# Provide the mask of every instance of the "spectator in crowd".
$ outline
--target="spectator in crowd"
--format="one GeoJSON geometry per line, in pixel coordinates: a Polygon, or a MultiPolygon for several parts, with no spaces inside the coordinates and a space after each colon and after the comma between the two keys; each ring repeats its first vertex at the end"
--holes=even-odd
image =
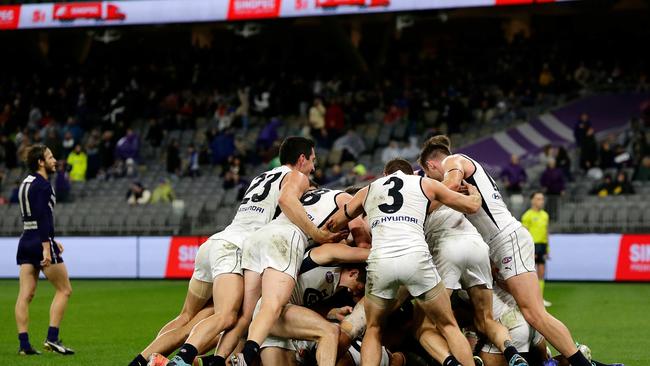
{"type": "Polygon", "coordinates": [[[382,161],[384,164],[391,160],[395,158],[401,157],[401,150],[397,141],[393,140],[391,140],[388,146],[384,148],[381,157],[382,161]]]}
{"type": "Polygon", "coordinates": [[[319,146],[323,146],[325,141],[327,137],[327,132],[325,128],[325,123],[326,109],[324,106],[321,98],[318,97],[314,99],[313,104],[309,110],[309,124],[311,128],[311,134],[317,142],[319,146]]]}
{"type": "Polygon", "coordinates": [[[71,187],[70,179],[70,175],[67,170],[66,161],[60,159],[57,163],[57,171],[54,188],[56,193],[57,202],[67,202],[69,198],[69,195],[71,187]]]}
{"type": "Polygon", "coordinates": [[[333,148],[341,150],[343,153],[342,160],[343,162],[350,161],[356,161],[362,152],[363,153],[365,150],[365,144],[362,138],[357,134],[353,128],[350,128],[346,133],[346,134],[337,139],[334,143],[333,148]]]}
{"type": "Polygon", "coordinates": [[[328,184],[340,181],[343,177],[344,176],[342,170],[342,168],[340,164],[334,164],[331,168],[331,170],[330,175],[326,177],[326,183],[328,184]]]}
{"type": "Polygon", "coordinates": [[[151,118],[149,121],[149,129],[147,133],[146,139],[152,147],[157,149],[161,145],[164,135],[164,131],[162,126],[159,121],[155,118],[151,118]]]}
{"type": "Polygon", "coordinates": [[[574,136],[577,146],[580,147],[587,133],[587,130],[592,127],[589,115],[583,112],[580,116],[576,122],[574,126],[574,136]]]}
{"type": "Polygon", "coordinates": [[[113,132],[108,130],[102,133],[101,140],[98,149],[99,156],[101,164],[101,170],[107,175],[113,166],[115,162],[115,158],[114,153],[115,144],[113,138],[113,132]]]}
{"type": "Polygon", "coordinates": [[[340,98],[336,97],[331,100],[331,101],[326,110],[325,119],[325,123],[328,134],[330,138],[335,139],[339,137],[344,132],[345,122],[345,114],[341,106],[340,98]]]}
{"type": "Polygon", "coordinates": [[[544,190],[547,195],[563,195],[565,188],[565,184],[564,175],[562,171],[558,168],[557,168],[555,160],[549,160],[547,167],[541,176],[540,183],[544,190]]]}
{"type": "Polygon", "coordinates": [[[571,167],[571,161],[568,153],[565,147],[559,146],[557,150],[557,155],[556,160],[557,166],[564,174],[565,180],[570,181],[572,180],[571,167]]]}
{"type": "Polygon", "coordinates": [[[130,160],[131,161],[136,162],[138,161],[140,144],[138,135],[130,128],[127,128],[125,136],[121,137],[118,141],[115,148],[117,157],[122,160],[128,164],[130,160]]]}
{"type": "Polygon", "coordinates": [[[186,176],[192,177],[192,178],[200,176],[199,154],[194,145],[190,144],[187,151],[187,155],[185,164],[186,166],[186,176]]]}
{"type": "Polygon", "coordinates": [[[545,166],[547,166],[549,161],[555,159],[556,157],[556,150],[552,145],[548,144],[549,145],[545,145],[539,155],[539,163],[545,166]]]}
{"type": "Polygon", "coordinates": [[[615,153],[612,149],[609,141],[607,140],[602,141],[599,152],[600,168],[604,170],[615,167],[614,158],[615,160],[615,153]]]}
{"type": "Polygon", "coordinates": [[[580,164],[581,168],[587,171],[593,167],[595,167],[598,160],[598,145],[595,136],[595,130],[591,127],[587,129],[586,134],[582,142],[580,149],[580,164]]]}
{"type": "Polygon", "coordinates": [[[539,84],[542,89],[542,90],[546,90],[550,89],[555,80],[555,79],[550,69],[549,63],[545,63],[543,66],[539,76],[539,84]]]}
{"type": "Polygon", "coordinates": [[[67,131],[69,132],[65,132],[64,137],[62,143],[63,152],[63,156],[66,157],[71,153],[74,148],[76,142],[73,137],[73,135],[71,131],[67,131]]]}
{"type": "Polygon", "coordinates": [[[88,164],[88,158],[86,154],[82,149],[80,144],[76,144],[72,152],[68,156],[66,163],[71,167],[70,174],[70,180],[73,182],[81,182],[86,180],[86,175],[88,164]]]}
{"type": "Polygon", "coordinates": [[[181,162],[180,155],[180,149],[179,142],[174,138],[169,144],[167,148],[166,159],[166,168],[167,172],[171,174],[180,175],[181,162]]]}
{"type": "Polygon", "coordinates": [[[609,195],[613,190],[613,184],[611,175],[607,174],[605,174],[601,182],[596,185],[590,192],[590,194],[597,195],[600,197],[604,197],[609,195]]]}
{"type": "Polygon", "coordinates": [[[258,136],[257,143],[258,148],[263,150],[267,150],[271,148],[275,142],[279,138],[277,129],[281,125],[281,121],[277,118],[274,117],[263,127],[258,136]]]}
{"type": "Polygon", "coordinates": [[[151,197],[151,192],[147,189],[139,182],[133,182],[127,194],[127,203],[130,205],[143,205],[148,203],[151,197]]]}
{"type": "Polygon", "coordinates": [[[617,175],[616,181],[612,185],[613,187],[609,194],[616,195],[623,195],[636,194],[633,186],[629,180],[627,175],[624,171],[620,171],[617,175]]]}
{"type": "Polygon", "coordinates": [[[23,135],[20,140],[20,144],[18,145],[17,154],[18,160],[23,168],[27,157],[27,154],[32,144],[31,140],[28,135],[23,135]]]}
{"type": "Polygon", "coordinates": [[[501,178],[503,179],[505,184],[506,190],[509,194],[520,194],[522,191],[522,187],[527,179],[527,175],[523,167],[519,163],[519,157],[513,154],[511,157],[511,161],[503,170],[501,174],[501,178]]]}
{"type": "Polygon", "coordinates": [[[88,158],[88,164],[86,174],[86,179],[95,179],[101,168],[101,159],[99,150],[98,146],[99,140],[99,131],[97,130],[92,132],[91,132],[90,136],[87,141],[85,151],[88,158]]]}
{"type": "Polygon", "coordinates": [[[641,162],[637,169],[635,173],[634,180],[645,182],[649,182],[650,180],[650,156],[646,155],[641,160],[641,162]]]}
{"type": "Polygon", "coordinates": [[[210,147],[212,154],[212,158],[213,164],[221,164],[228,159],[228,157],[234,154],[236,149],[234,137],[233,133],[229,130],[225,130],[217,134],[211,142],[210,147]]]}
{"type": "Polygon", "coordinates": [[[43,143],[50,148],[53,155],[56,159],[61,159],[63,154],[63,147],[61,139],[56,129],[57,128],[46,128],[46,132],[45,137],[43,143]]]}
{"type": "Polygon", "coordinates": [[[162,178],[159,183],[152,193],[151,202],[153,204],[161,202],[162,203],[168,203],[172,202],[175,198],[175,194],[168,178],[162,178]]]}

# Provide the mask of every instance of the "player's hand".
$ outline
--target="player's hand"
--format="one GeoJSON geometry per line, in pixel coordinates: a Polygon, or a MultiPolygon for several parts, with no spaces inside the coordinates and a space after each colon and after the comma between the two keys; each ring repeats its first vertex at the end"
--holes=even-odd
{"type": "Polygon", "coordinates": [[[480,196],[480,193],[477,188],[473,185],[465,181],[462,182],[464,183],[462,186],[466,187],[468,195],[475,195],[480,196]]]}
{"type": "Polygon", "coordinates": [[[349,306],[345,306],[340,308],[335,308],[329,311],[327,317],[328,320],[334,320],[343,321],[346,315],[352,313],[353,309],[353,308],[349,306]]]}
{"type": "Polygon", "coordinates": [[[62,244],[60,242],[56,241],[55,242],[56,244],[59,249],[59,254],[62,254],[64,252],[64,248],[62,244]]]}
{"type": "Polygon", "coordinates": [[[51,254],[49,248],[44,248],[43,251],[43,259],[40,263],[43,268],[48,267],[51,263],[52,259],[51,258],[51,254]]]}
{"type": "Polygon", "coordinates": [[[311,235],[313,240],[318,243],[322,244],[323,243],[335,243],[339,242],[347,237],[349,233],[346,229],[336,233],[332,233],[328,227],[325,224],[323,227],[315,231],[314,235],[311,235]]]}

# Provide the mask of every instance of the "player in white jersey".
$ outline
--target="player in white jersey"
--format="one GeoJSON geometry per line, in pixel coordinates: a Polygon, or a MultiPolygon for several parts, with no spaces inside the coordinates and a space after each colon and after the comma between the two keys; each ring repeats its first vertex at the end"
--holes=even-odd
{"type": "Polygon", "coordinates": [[[492,278],[489,254],[489,249],[475,228],[461,213],[445,206],[441,206],[429,215],[425,223],[425,235],[435,263],[450,296],[454,290],[462,288],[467,290],[473,305],[475,324],[478,330],[489,338],[505,356],[511,366],[520,365],[527,365],[526,360],[519,354],[519,350],[513,342],[507,328],[495,321],[492,313],[493,303],[492,278]]]}
{"type": "Polygon", "coordinates": [[[490,248],[490,258],[498,270],[498,276],[504,280],[509,291],[513,295],[526,319],[538,331],[561,353],[566,356],[572,366],[590,366],[590,362],[579,352],[566,326],[547,312],[544,307],[535,271],[534,254],[534,243],[528,231],[512,215],[503,201],[496,183],[478,162],[462,154],[451,154],[449,138],[441,135],[430,138],[424,145],[420,158],[420,163],[427,175],[443,181],[446,186],[453,190],[462,189],[462,182],[468,182],[476,186],[482,197],[482,206],[478,212],[466,216],[477,229],[490,248]]]}
{"type": "Polygon", "coordinates": [[[261,292],[261,306],[257,315],[250,323],[247,340],[242,353],[242,360],[251,365],[259,356],[260,345],[267,337],[271,328],[281,314],[282,309],[288,302],[294,287],[306,245],[309,237],[318,243],[339,241],[345,234],[331,234],[324,225],[328,218],[352,197],[345,192],[319,189],[306,192],[309,187],[309,181],[305,175],[290,175],[282,190],[290,193],[287,198],[279,200],[283,213],[276,219],[252,235],[244,244],[242,262],[245,277],[246,291],[242,321],[248,321],[261,292]]]}
{"type": "MultiPolygon", "coordinates": [[[[329,359],[336,360],[339,335],[338,325],[328,322],[325,318],[342,320],[352,309],[348,307],[333,309],[326,313],[320,314],[310,308],[335,295],[338,291],[345,290],[351,293],[353,298],[360,298],[363,294],[365,283],[365,270],[363,264],[349,265],[340,263],[364,263],[369,253],[368,249],[351,247],[344,244],[325,244],[316,247],[305,253],[289,303],[284,306],[280,316],[271,329],[270,333],[261,345],[261,360],[263,365],[277,365],[284,364],[283,360],[295,359],[294,353],[296,349],[292,340],[312,340],[318,343],[316,358],[319,365],[335,364],[329,359]]],[[[232,358],[235,366],[244,364],[241,356],[232,358]]],[[[259,312],[262,299],[259,299],[254,313],[259,312]]]]}
{"type": "Polygon", "coordinates": [[[304,176],[313,170],[315,157],[313,141],[300,137],[290,137],[284,140],[280,148],[280,161],[282,166],[257,176],[252,182],[246,192],[233,221],[225,230],[210,237],[200,249],[197,255],[193,280],[201,286],[197,289],[190,288],[189,293],[198,294],[209,298],[209,292],[205,290],[206,285],[211,286],[214,304],[214,314],[198,323],[192,330],[189,337],[176,356],[171,360],[170,365],[180,366],[189,365],[198,353],[206,350],[214,341],[215,336],[224,330],[233,327],[236,323],[244,294],[244,284],[241,267],[241,252],[242,242],[253,232],[272,220],[282,200],[287,200],[287,186],[291,176],[296,175],[304,176]]]}
{"type": "Polygon", "coordinates": [[[365,210],[373,236],[371,253],[368,259],[365,310],[367,318],[367,327],[362,346],[362,360],[364,365],[379,365],[381,356],[381,322],[395,305],[398,288],[403,285],[422,307],[429,318],[434,319],[448,343],[455,357],[464,365],[471,365],[473,361],[469,345],[461,333],[451,311],[449,298],[434,266],[425,240],[423,227],[425,218],[430,209],[431,203],[439,201],[453,208],[469,213],[476,212],[480,207],[480,197],[475,188],[468,184],[469,196],[450,191],[439,182],[414,175],[410,163],[402,159],[395,159],[388,162],[384,169],[384,177],[378,179],[358,192],[342,212],[334,215],[329,225],[334,231],[342,229],[349,220],[358,216],[365,210]]]}

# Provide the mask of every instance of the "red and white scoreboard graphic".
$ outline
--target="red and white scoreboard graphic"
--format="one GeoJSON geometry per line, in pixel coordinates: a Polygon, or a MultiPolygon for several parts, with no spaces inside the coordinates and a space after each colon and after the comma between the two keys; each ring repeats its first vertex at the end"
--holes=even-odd
{"type": "Polygon", "coordinates": [[[38,28],[112,26],[119,25],[230,21],[293,17],[319,16],[419,10],[470,7],[533,4],[567,1],[573,0],[129,0],[118,0],[114,1],[101,1],[50,3],[42,3],[0,6],[0,30],[38,28]]]}

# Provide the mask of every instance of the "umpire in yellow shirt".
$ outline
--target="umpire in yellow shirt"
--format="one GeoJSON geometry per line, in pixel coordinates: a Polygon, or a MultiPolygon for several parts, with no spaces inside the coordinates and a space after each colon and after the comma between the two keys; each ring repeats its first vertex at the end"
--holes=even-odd
{"type": "MultiPolygon", "coordinates": [[[[549,215],[544,209],[545,198],[542,192],[537,191],[530,195],[531,203],[531,208],[524,213],[521,221],[524,227],[528,229],[531,234],[535,244],[535,258],[536,266],[540,287],[543,295],[544,288],[545,268],[545,263],[548,256],[548,233],[549,215]]],[[[544,299],[544,305],[547,307],[553,305],[544,299]]]]}

